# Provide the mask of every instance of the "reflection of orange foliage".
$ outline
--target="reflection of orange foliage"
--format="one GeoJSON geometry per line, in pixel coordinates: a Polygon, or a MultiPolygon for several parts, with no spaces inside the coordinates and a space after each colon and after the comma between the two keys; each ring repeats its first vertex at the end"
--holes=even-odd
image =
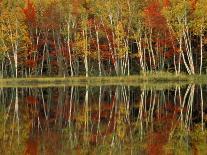
{"type": "Polygon", "coordinates": [[[155,118],[153,123],[155,126],[154,125],[155,130],[148,135],[147,144],[147,148],[148,154],[159,155],[164,153],[164,146],[168,141],[170,132],[177,126],[179,122],[177,119],[180,114],[179,113],[181,108],[177,105],[175,105],[172,103],[166,103],[165,106],[165,110],[161,112],[160,111],[159,117],[155,118]],[[166,114],[166,110],[168,111],[167,116],[166,114]]]}
{"type": "Polygon", "coordinates": [[[67,101],[66,100],[62,108],[57,108],[55,112],[56,116],[59,117],[57,116],[62,117],[63,117],[64,120],[70,120],[68,119],[75,120],[74,115],[74,111],[75,111],[74,107],[75,109],[73,101],[72,103],[70,103],[67,101]]]}
{"type": "Polygon", "coordinates": [[[57,51],[52,51],[48,54],[52,57],[56,57],[57,55],[57,51]]]}
{"type": "Polygon", "coordinates": [[[160,155],[164,153],[163,150],[163,145],[165,144],[168,137],[168,135],[164,132],[160,132],[156,133],[153,133],[149,135],[148,143],[147,148],[147,150],[148,154],[153,155],[160,155]]]}
{"type": "Polygon", "coordinates": [[[176,114],[180,113],[182,109],[182,112],[186,112],[187,108],[186,110],[186,107],[182,108],[181,106],[173,104],[174,103],[168,103],[165,105],[165,109],[170,112],[174,112],[176,114]]]}
{"type": "Polygon", "coordinates": [[[38,155],[38,143],[37,139],[29,139],[26,145],[26,146],[25,150],[24,155],[38,155]]]}
{"type": "Polygon", "coordinates": [[[106,104],[102,104],[101,107],[102,110],[112,110],[113,106],[113,104],[106,103],[108,104],[104,103],[106,104]]]}
{"type": "Polygon", "coordinates": [[[27,96],[25,99],[26,103],[29,104],[34,105],[39,103],[38,99],[36,97],[32,96],[27,96]]]}
{"type": "MultiPolygon", "coordinates": [[[[110,111],[101,111],[100,114],[100,119],[105,119],[109,120],[110,116],[110,111]]],[[[98,122],[99,118],[99,111],[96,111],[92,113],[92,121],[97,122],[98,122]]]]}

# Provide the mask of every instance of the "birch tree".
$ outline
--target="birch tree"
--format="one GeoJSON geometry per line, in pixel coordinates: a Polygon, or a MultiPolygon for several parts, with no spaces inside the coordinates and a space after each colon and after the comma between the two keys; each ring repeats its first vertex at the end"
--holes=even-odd
{"type": "Polygon", "coordinates": [[[200,76],[202,74],[203,60],[203,55],[204,47],[203,49],[204,43],[204,38],[205,32],[207,28],[207,1],[205,0],[198,0],[195,6],[195,12],[194,10],[192,25],[194,34],[199,36],[200,40],[200,63],[199,72],[200,76]]]}
{"type": "Polygon", "coordinates": [[[6,9],[2,10],[0,17],[1,29],[1,33],[3,37],[4,38],[0,39],[4,49],[3,49],[6,54],[7,58],[9,59],[12,70],[13,71],[12,76],[16,77],[17,79],[18,75],[18,62],[19,64],[18,58],[19,60],[18,55],[24,55],[25,51],[26,51],[28,46],[26,45],[30,44],[30,43],[27,26],[25,25],[23,21],[24,19],[21,13],[21,9],[19,8],[14,8],[11,10],[6,9]]]}

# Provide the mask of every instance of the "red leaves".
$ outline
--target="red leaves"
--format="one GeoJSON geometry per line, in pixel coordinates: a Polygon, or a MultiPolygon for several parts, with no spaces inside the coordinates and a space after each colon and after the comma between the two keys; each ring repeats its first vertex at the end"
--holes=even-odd
{"type": "Polygon", "coordinates": [[[27,59],[25,63],[27,67],[31,68],[35,68],[37,66],[37,62],[35,60],[29,59],[28,60],[27,59]]]}
{"type": "Polygon", "coordinates": [[[170,3],[170,1],[168,0],[163,0],[163,7],[169,7],[170,3]]]}
{"type": "Polygon", "coordinates": [[[32,105],[38,104],[39,102],[37,98],[33,96],[27,96],[25,99],[26,103],[32,105]]]}
{"type": "Polygon", "coordinates": [[[25,150],[24,155],[37,155],[38,153],[38,142],[37,138],[33,139],[29,139],[27,143],[26,142],[26,146],[25,150]]]}
{"type": "Polygon", "coordinates": [[[192,11],[193,10],[195,10],[197,2],[197,0],[191,0],[190,3],[192,11]]]}
{"type": "Polygon", "coordinates": [[[28,0],[27,3],[27,8],[26,6],[23,10],[24,16],[25,14],[26,19],[28,22],[30,26],[34,26],[36,23],[36,12],[34,4],[28,0]]]}
{"type": "Polygon", "coordinates": [[[162,14],[161,13],[161,7],[159,3],[157,2],[153,2],[151,3],[146,7],[144,11],[145,17],[145,19],[146,25],[152,28],[154,28],[162,30],[163,28],[166,29],[166,21],[162,14]]]}

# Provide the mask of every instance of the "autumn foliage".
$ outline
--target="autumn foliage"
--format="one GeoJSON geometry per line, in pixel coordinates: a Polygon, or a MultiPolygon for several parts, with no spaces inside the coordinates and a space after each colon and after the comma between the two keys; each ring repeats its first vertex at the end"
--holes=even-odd
{"type": "Polygon", "coordinates": [[[181,72],[186,72],[190,74],[203,73],[206,67],[206,60],[207,56],[204,51],[206,50],[206,29],[207,25],[205,0],[191,0],[182,2],[178,0],[169,0],[157,1],[155,0],[139,2],[134,0],[129,2],[123,1],[75,1],[45,0],[41,1],[33,0],[26,0],[19,2],[15,2],[7,3],[3,0],[0,6],[2,11],[0,12],[2,28],[0,34],[0,48],[2,65],[2,69],[8,71],[2,73],[5,77],[14,76],[57,76],[100,75],[125,75],[136,74],[141,71],[156,71],[161,70],[174,72],[178,74],[181,72]],[[12,33],[5,33],[8,27],[12,33]],[[15,28],[15,25],[20,25],[21,22],[21,26],[15,28]],[[14,16],[14,19],[6,20],[14,16]],[[14,41],[16,46],[12,45],[14,41]],[[21,40],[22,44],[18,44],[21,40]]]}

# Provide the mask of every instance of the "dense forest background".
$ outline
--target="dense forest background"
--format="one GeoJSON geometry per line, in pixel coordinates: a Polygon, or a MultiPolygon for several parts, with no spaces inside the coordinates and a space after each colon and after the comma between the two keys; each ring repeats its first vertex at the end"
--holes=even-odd
{"type": "Polygon", "coordinates": [[[206,51],[207,43],[207,0],[103,0],[0,0],[0,77],[20,77],[43,76],[78,76],[82,75],[89,76],[115,76],[138,74],[142,72],[159,71],[166,71],[173,72],[177,74],[184,72],[190,74],[202,74],[207,72],[207,55],[206,51]]]}

